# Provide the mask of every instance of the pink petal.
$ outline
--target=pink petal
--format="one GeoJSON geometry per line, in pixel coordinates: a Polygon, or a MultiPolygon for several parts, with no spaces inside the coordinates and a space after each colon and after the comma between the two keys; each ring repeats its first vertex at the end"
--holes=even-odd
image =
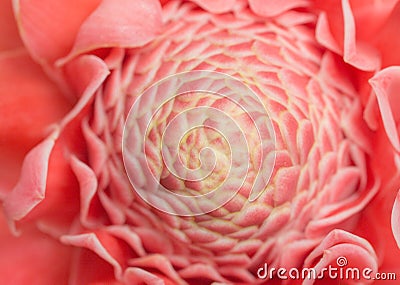
{"type": "MultiPolygon", "coordinates": [[[[318,217],[312,221],[307,225],[306,232],[307,236],[320,236],[324,234],[328,229],[333,229],[336,225],[354,215],[364,209],[369,202],[373,199],[376,194],[378,190],[380,185],[379,183],[375,183],[375,185],[371,185],[365,188],[365,190],[353,193],[350,197],[332,204],[330,207],[326,207],[325,211],[321,211],[322,217],[318,217]]],[[[333,183],[333,188],[327,187],[326,191],[333,193],[335,192],[335,187],[344,187],[346,182],[345,177],[339,177],[337,184],[333,183]]]]}
{"type": "Polygon", "coordinates": [[[76,220],[76,216],[79,210],[79,187],[78,182],[71,169],[70,163],[67,158],[70,152],[75,153],[81,153],[83,148],[83,141],[80,137],[80,134],[75,130],[68,129],[64,128],[51,151],[48,164],[48,174],[46,184],[46,195],[44,200],[30,212],[28,216],[24,218],[23,223],[31,223],[42,222],[46,224],[50,224],[60,230],[70,227],[71,223],[76,220]],[[71,138],[66,139],[66,132],[73,133],[71,138]],[[55,211],[59,214],[54,215],[55,211]]]}
{"type": "MultiPolygon", "coordinates": [[[[391,65],[400,65],[400,52],[392,52],[400,50],[400,37],[398,37],[398,28],[400,25],[400,1],[396,0],[397,4],[390,15],[390,16],[382,27],[378,31],[378,33],[373,35],[377,46],[382,54],[383,68],[391,65]]],[[[369,20],[371,16],[369,14],[368,18],[369,20]]],[[[368,22],[375,22],[375,20],[368,22]]]]}
{"type": "MultiPolygon", "coordinates": [[[[314,268],[319,274],[324,268],[328,268],[330,264],[335,268],[347,268],[339,264],[339,258],[343,260],[347,261],[347,265],[351,268],[358,268],[362,271],[364,268],[368,268],[377,273],[378,266],[377,261],[377,257],[374,250],[367,240],[342,230],[333,230],[322,241],[309,255],[304,262],[304,267],[309,268],[314,268]]],[[[313,284],[314,280],[306,279],[302,284],[304,285],[313,284]]],[[[329,278],[326,274],[325,276],[329,278]]]]}
{"type": "Polygon", "coordinates": [[[105,167],[107,162],[108,156],[108,152],[107,147],[103,140],[98,137],[88,125],[87,120],[82,121],[82,130],[86,141],[87,147],[87,153],[91,168],[96,175],[100,175],[105,167]]]}
{"type": "Polygon", "coordinates": [[[130,265],[141,268],[153,268],[162,273],[170,279],[175,281],[177,285],[178,284],[184,284],[184,282],[177,273],[171,264],[171,262],[166,256],[158,254],[151,254],[146,256],[138,258],[132,259],[129,263],[130,265]]]}
{"type": "Polygon", "coordinates": [[[176,285],[176,283],[174,283],[163,276],[157,276],[157,274],[151,273],[145,270],[138,268],[129,268],[125,271],[124,276],[124,281],[128,284],[134,284],[155,285],[176,285]]]}
{"type": "Polygon", "coordinates": [[[106,228],[107,232],[116,237],[126,242],[135,252],[138,256],[144,256],[146,255],[146,251],[143,247],[141,239],[139,236],[132,227],[126,225],[120,226],[121,225],[114,226],[116,225],[106,228]]]}
{"type": "MultiPolygon", "coordinates": [[[[373,256],[362,247],[356,245],[350,244],[340,244],[332,247],[320,253],[322,257],[313,268],[317,271],[317,276],[323,273],[324,270],[330,266],[338,269],[342,267],[340,262],[345,262],[349,268],[358,268],[360,271],[361,280],[363,280],[363,283],[359,283],[355,280],[351,281],[345,284],[368,284],[367,280],[363,279],[362,272],[365,268],[371,269],[371,277],[377,272],[378,266],[377,261],[375,256],[373,256]]],[[[307,279],[301,284],[305,285],[314,284],[315,280],[311,279],[307,279]]],[[[325,280],[333,279],[328,275],[330,274],[325,274],[325,280]]],[[[305,267],[309,268],[312,267],[308,265],[305,267]]],[[[370,279],[369,283],[373,281],[370,279]]]]}
{"type": "Polygon", "coordinates": [[[68,53],[73,45],[77,33],[83,22],[98,5],[101,0],[63,0],[59,1],[45,0],[14,0],[14,9],[22,37],[25,44],[33,56],[41,62],[52,62],[68,53]]]}
{"type": "Polygon", "coordinates": [[[68,83],[74,90],[74,94],[76,94],[80,97],[79,100],[72,110],[63,118],[62,125],[64,126],[73,120],[88,104],[93,99],[96,92],[106,78],[109,73],[109,71],[104,61],[97,57],[92,55],[83,55],[69,62],[65,67],[65,73],[68,83]]]}
{"type": "Polygon", "coordinates": [[[345,61],[346,62],[362,70],[369,71],[378,69],[380,65],[380,60],[379,56],[378,51],[371,46],[357,41],[356,34],[356,26],[355,21],[352,10],[350,6],[349,0],[342,0],[342,6],[344,18],[344,52],[343,56],[345,61]]]}
{"type": "Polygon", "coordinates": [[[0,1],[0,52],[4,50],[10,50],[24,46],[23,45],[21,39],[19,35],[12,8],[12,1],[0,1]]]}
{"type": "Polygon", "coordinates": [[[47,176],[49,157],[54,145],[54,138],[48,138],[30,151],[25,158],[22,168],[20,179],[12,191],[6,197],[4,203],[4,210],[8,218],[12,220],[19,220],[25,216],[45,198],[45,192],[47,176]]]}
{"type": "Polygon", "coordinates": [[[97,279],[120,279],[122,276],[122,267],[101,241],[97,235],[93,233],[87,233],[89,234],[71,235],[66,235],[61,237],[61,241],[65,244],[75,246],[82,249],[80,256],[80,260],[76,260],[76,264],[75,271],[72,278],[75,279],[70,283],[81,284],[89,284],[97,279]],[[106,268],[108,264],[111,265],[114,270],[115,277],[110,276],[108,271],[101,272],[97,271],[102,267],[106,268]],[[89,257],[94,253],[104,261],[98,260],[94,257],[89,257]],[[83,261],[90,262],[90,264],[85,264],[83,261]]]}
{"type": "Polygon", "coordinates": [[[89,213],[90,205],[92,200],[95,195],[97,188],[97,179],[93,171],[85,164],[81,161],[76,158],[77,157],[72,157],[71,162],[71,167],[78,180],[80,189],[80,205],[81,203],[80,211],[80,215],[81,223],[86,226],[90,226],[89,213]]]}
{"type": "Polygon", "coordinates": [[[207,0],[192,0],[190,1],[194,2],[202,8],[212,13],[216,13],[216,14],[220,13],[224,13],[230,11],[235,4],[237,0],[215,0],[211,1],[207,0]]]}
{"type": "Polygon", "coordinates": [[[18,238],[10,234],[8,231],[4,216],[0,213],[0,284],[29,284],[33,285],[52,284],[65,284],[70,272],[71,253],[71,249],[48,236],[30,227],[23,229],[23,234],[18,238]]]}
{"type": "Polygon", "coordinates": [[[391,219],[391,223],[392,231],[398,246],[400,249],[400,190],[397,195],[393,206],[391,219]]]}
{"type": "MultiPolygon", "coordinates": [[[[193,278],[197,278],[200,276],[207,279],[218,282],[227,283],[228,281],[223,277],[221,275],[216,269],[214,266],[206,264],[192,264],[179,271],[179,275],[184,278],[187,279],[193,278]]],[[[211,283],[213,282],[208,282],[211,283]]]]}
{"type": "Polygon", "coordinates": [[[81,53],[100,48],[109,47],[134,47],[141,46],[151,41],[158,33],[162,25],[162,13],[159,1],[153,0],[137,0],[133,1],[127,0],[121,0],[117,1],[109,0],[103,0],[96,10],[91,14],[81,26],[72,50],[68,57],[63,59],[60,64],[81,53]]]}
{"type": "Polygon", "coordinates": [[[354,15],[356,22],[357,37],[361,39],[371,39],[378,35],[376,34],[382,32],[382,27],[389,18],[393,17],[392,13],[396,6],[400,3],[399,0],[386,0],[378,2],[374,0],[350,0],[350,2],[354,15]]]}
{"type": "Polygon", "coordinates": [[[395,1],[388,1],[388,3],[382,4],[380,10],[385,12],[377,13],[376,3],[367,1],[362,2],[358,1],[342,0],[327,1],[316,1],[316,6],[323,11],[320,15],[317,25],[316,32],[316,38],[320,43],[329,49],[343,56],[346,62],[364,71],[371,71],[379,69],[381,62],[381,58],[379,52],[371,39],[371,35],[367,35],[364,31],[369,29],[365,27],[371,22],[374,22],[374,26],[369,28],[379,31],[377,22],[381,24],[393,8],[395,1]],[[379,18],[379,21],[375,22],[375,15],[379,18]],[[369,16],[360,15],[360,11],[369,16]],[[371,16],[374,20],[370,22],[371,16]]]}
{"type": "MultiPolygon", "coordinates": [[[[380,261],[379,268],[379,272],[394,272],[399,275],[400,271],[399,249],[394,236],[394,232],[399,229],[396,225],[395,211],[397,211],[398,207],[394,205],[391,212],[390,206],[396,198],[397,193],[394,188],[390,180],[394,181],[398,181],[398,174],[393,174],[393,171],[387,171],[392,168],[386,164],[391,160],[393,155],[389,158],[385,158],[382,152],[378,153],[377,161],[380,161],[382,166],[380,168],[387,173],[388,178],[383,180],[382,186],[383,186],[377,196],[366,208],[362,213],[356,226],[355,233],[359,236],[366,238],[373,246],[380,261]]],[[[390,285],[396,285],[399,283],[387,281],[390,285]]],[[[387,145],[387,139],[385,142],[385,148],[387,145]]]]}
{"type": "Polygon", "coordinates": [[[296,8],[309,6],[310,1],[306,0],[249,0],[250,6],[254,13],[263,16],[268,17],[272,17],[280,14],[286,11],[296,8]]]}
{"type": "Polygon", "coordinates": [[[400,112],[398,108],[400,101],[400,66],[393,66],[380,71],[371,79],[369,81],[372,86],[378,101],[380,111],[385,129],[390,141],[395,149],[400,152],[399,132],[397,128],[400,117],[400,112]]]}
{"type": "Polygon", "coordinates": [[[363,247],[367,251],[372,255],[375,255],[374,250],[372,246],[364,239],[355,235],[340,229],[337,229],[330,232],[326,236],[321,242],[309,255],[305,263],[310,263],[312,259],[317,258],[321,252],[329,248],[342,243],[352,244],[363,247]]]}
{"type": "MultiPolygon", "coordinates": [[[[0,169],[0,188],[2,192],[6,189],[12,189],[17,182],[23,159],[27,152],[44,139],[49,134],[51,125],[60,120],[71,107],[71,103],[62,94],[55,84],[48,79],[39,65],[33,62],[25,51],[14,52],[0,58],[0,114],[2,114],[2,118],[0,126],[0,169]]],[[[6,194],[0,192],[0,198],[6,194]]]]}
{"type": "Polygon", "coordinates": [[[332,32],[329,23],[328,17],[326,13],[322,12],[319,17],[317,22],[316,31],[316,38],[318,42],[330,50],[336,53],[340,54],[342,53],[340,45],[337,41],[332,32]]]}

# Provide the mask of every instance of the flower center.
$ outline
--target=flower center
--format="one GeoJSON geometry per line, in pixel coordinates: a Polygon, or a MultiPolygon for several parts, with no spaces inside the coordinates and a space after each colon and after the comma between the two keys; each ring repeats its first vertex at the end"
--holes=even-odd
{"type": "Polygon", "coordinates": [[[253,202],[249,201],[250,192],[256,176],[254,170],[258,168],[260,149],[256,139],[257,129],[248,122],[247,113],[225,99],[201,91],[178,96],[161,107],[155,114],[147,132],[145,147],[151,171],[168,190],[183,195],[196,195],[212,192],[227,180],[229,168],[241,166],[233,164],[229,141],[220,130],[229,131],[221,122],[215,122],[215,127],[184,127],[196,118],[203,116],[207,122],[207,113],[184,113],[190,109],[195,110],[201,107],[213,107],[230,113],[235,120],[244,129],[249,146],[249,155],[242,160],[250,163],[248,174],[237,195],[222,207],[210,213],[194,217],[167,216],[154,210],[161,222],[151,221],[159,228],[169,244],[193,263],[202,262],[205,257],[222,266],[231,264],[235,260],[251,271],[263,262],[278,266],[287,261],[282,254],[298,243],[298,255],[303,256],[328,232],[358,210],[352,210],[341,216],[341,210],[353,208],[352,203],[361,197],[366,185],[366,170],[362,167],[364,158],[363,150],[346,136],[341,124],[344,114],[359,103],[353,96],[335,88],[321,72],[323,62],[329,60],[329,55],[323,55],[308,25],[315,23],[309,23],[285,26],[273,20],[261,20],[245,8],[229,14],[213,15],[202,11],[190,3],[178,4],[171,3],[165,7],[165,30],[156,40],[144,47],[131,50],[122,74],[129,74],[130,82],[128,91],[133,101],[151,85],[159,80],[176,73],[194,70],[205,70],[223,72],[241,80],[257,94],[268,111],[276,136],[275,152],[276,162],[270,182],[259,197],[253,202]],[[187,252],[197,253],[189,256],[187,252]],[[169,157],[172,152],[177,155],[169,157]]]}

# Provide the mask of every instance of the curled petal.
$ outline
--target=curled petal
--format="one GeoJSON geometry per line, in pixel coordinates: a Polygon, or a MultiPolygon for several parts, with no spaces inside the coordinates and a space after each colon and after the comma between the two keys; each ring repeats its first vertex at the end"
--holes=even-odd
{"type": "MultiPolygon", "coordinates": [[[[97,235],[93,233],[87,233],[89,234],[70,235],[66,235],[61,237],[61,241],[65,244],[75,246],[81,248],[87,249],[93,252],[107,263],[111,265],[114,269],[115,278],[120,279],[122,276],[122,268],[117,260],[109,251],[101,241],[97,235]]],[[[81,276],[83,280],[88,279],[94,276],[81,276]]],[[[87,265],[82,266],[82,264],[76,264],[80,267],[84,267],[87,265]]],[[[80,271],[84,268],[77,268],[78,271],[80,271]]]]}
{"type": "Polygon", "coordinates": [[[400,100],[400,66],[392,66],[394,67],[389,67],[379,72],[369,81],[372,86],[374,91],[377,98],[378,103],[384,126],[389,139],[396,151],[400,151],[400,147],[399,136],[397,127],[400,117],[400,112],[397,107],[399,106],[400,100]]]}
{"type": "Polygon", "coordinates": [[[81,53],[100,48],[117,47],[134,47],[141,46],[151,41],[158,33],[162,25],[161,4],[156,0],[138,0],[134,1],[124,0],[117,1],[109,0],[104,0],[98,7],[85,21],[82,25],[76,38],[73,49],[67,58],[60,61],[60,64],[81,53]]]}
{"type": "Polygon", "coordinates": [[[145,256],[146,252],[142,244],[142,242],[138,234],[130,227],[126,225],[122,226],[118,225],[114,225],[116,226],[111,226],[107,228],[107,232],[116,237],[126,242],[135,252],[138,256],[145,256]]]}
{"type": "Polygon", "coordinates": [[[346,62],[362,70],[366,70],[366,71],[378,69],[380,64],[380,60],[378,52],[373,47],[363,43],[357,42],[356,33],[356,26],[355,21],[352,10],[350,6],[349,0],[342,0],[342,6],[344,18],[344,38],[343,55],[345,62],[346,62]]]}
{"type": "Polygon", "coordinates": [[[392,231],[398,246],[400,249],[400,191],[399,191],[395,200],[393,207],[391,219],[391,223],[392,231]]]}
{"type": "Polygon", "coordinates": [[[79,183],[80,189],[80,200],[81,206],[80,217],[82,224],[89,227],[91,223],[89,219],[89,215],[90,205],[92,200],[95,195],[97,188],[98,183],[96,177],[94,173],[90,168],[90,167],[85,164],[81,161],[75,157],[72,157],[71,162],[71,166],[72,170],[76,176],[79,183]]]}
{"type": "Polygon", "coordinates": [[[376,33],[392,15],[395,8],[400,3],[399,0],[386,0],[382,1],[368,0],[350,0],[351,5],[355,14],[357,25],[359,32],[359,36],[365,38],[376,35],[376,33]],[[371,21],[371,17],[373,17],[374,21],[371,21]]]}
{"type": "Polygon", "coordinates": [[[104,81],[108,75],[109,71],[105,63],[98,57],[91,55],[83,55],[73,60],[66,65],[65,70],[66,77],[73,89],[75,94],[79,94],[80,98],[74,107],[63,119],[62,126],[64,126],[74,119],[88,104],[94,97],[95,93],[104,81]]]}
{"type": "Polygon", "coordinates": [[[231,7],[234,6],[237,1],[235,0],[215,0],[211,1],[205,0],[190,0],[204,9],[212,13],[223,13],[231,10],[231,7]]]}
{"type": "Polygon", "coordinates": [[[342,243],[352,244],[356,245],[361,246],[366,250],[372,255],[375,255],[374,250],[372,246],[368,242],[362,238],[355,235],[342,230],[337,229],[330,232],[316,248],[311,252],[304,263],[311,263],[312,260],[318,257],[319,254],[325,250],[342,243]]]}
{"type": "Polygon", "coordinates": [[[372,0],[341,0],[341,6],[338,0],[317,0],[317,6],[323,10],[325,15],[321,15],[319,21],[319,34],[317,29],[317,38],[321,44],[343,56],[346,62],[362,70],[371,71],[381,67],[400,64],[398,53],[392,51],[399,48],[400,42],[397,36],[400,22],[400,4],[399,0],[376,1],[372,0]],[[332,41],[328,45],[326,39],[333,38],[339,48],[339,51],[332,49],[332,41]],[[327,31],[325,34],[321,33],[321,29],[327,31]]]}
{"type": "Polygon", "coordinates": [[[170,260],[165,256],[157,254],[152,254],[154,255],[148,255],[144,257],[133,259],[128,263],[131,265],[141,268],[154,268],[161,272],[171,280],[175,280],[175,284],[185,284],[185,283],[180,277],[172,266],[170,260]]]}
{"type": "MultiPolygon", "coordinates": [[[[309,236],[319,235],[331,227],[345,220],[364,209],[366,206],[373,198],[376,194],[381,183],[378,180],[374,185],[368,186],[366,191],[353,194],[349,198],[341,200],[330,207],[326,207],[325,209],[320,211],[321,218],[318,218],[310,222],[307,227],[306,232],[309,236]]],[[[341,184],[345,189],[344,185],[350,185],[355,173],[350,169],[343,170],[337,177],[336,182],[332,184],[336,186],[341,184]]],[[[329,191],[327,187],[327,190],[331,193],[336,191],[329,191]]]]}
{"type": "Polygon", "coordinates": [[[14,0],[13,5],[22,38],[26,46],[32,55],[40,62],[53,62],[57,59],[68,54],[75,40],[76,35],[83,22],[98,5],[101,0],[72,0],[74,1],[66,0],[57,1],[47,0],[14,0]]]}
{"type": "Polygon", "coordinates": [[[82,123],[82,128],[83,132],[87,145],[87,151],[90,164],[91,168],[96,175],[100,175],[101,172],[104,168],[107,162],[108,156],[107,148],[103,141],[97,136],[89,126],[86,119],[82,123]]]}
{"type": "MultiPolygon", "coordinates": [[[[378,268],[377,257],[371,245],[367,240],[342,230],[332,230],[324,239],[308,256],[305,261],[304,267],[309,269],[313,267],[318,275],[323,273],[326,268],[330,265],[336,268],[346,267],[347,265],[352,268],[359,268],[361,269],[368,268],[372,270],[372,272],[376,272],[378,268]]],[[[315,281],[312,278],[304,280],[303,285],[313,284],[315,281]]],[[[325,277],[330,277],[326,275],[325,277]]]]}
{"type": "Polygon", "coordinates": [[[14,189],[6,197],[4,204],[4,210],[8,218],[12,220],[17,220],[21,219],[25,216],[44,199],[45,195],[49,157],[54,145],[54,138],[50,137],[31,150],[26,157],[22,167],[22,171],[20,179],[14,189]]]}
{"type": "Polygon", "coordinates": [[[48,79],[39,65],[32,61],[26,51],[18,51],[0,55],[0,113],[2,117],[0,125],[0,169],[0,195],[3,199],[7,189],[12,189],[18,181],[18,178],[24,156],[36,145],[45,139],[49,133],[52,125],[62,118],[71,107],[71,103],[63,95],[56,85],[48,79]]]}
{"type": "Polygon", "coordinates": [[[291,9],[308,6],[311,2],[308,0],[249,0],[250,7],[256,14],[267,17],[272,17],[280,14],[291,9]]]}
{"type": "MultiPolygon", "coordinates": [[[[363,248],[359,246],[351,244],[340,244],[328,249],[321,253],[322,257],[317,263],[314,268],[318,274],[317,275],[321,276],[324,272],[330,265],[336,268],[340,268],[348,264],[350,268],[359,268],[361,271],[367,268],[376,273],[378,268],[376,257],[372,256],[363,248]]],[[[314,280],[310,279],[306,279],[303,283],[303,285],[313,284],[314,280]]],[[[327,273],[324,278],[331,278],[327,273]]],[[[355,282],[347,283],[349,284],[360,284],[355,282]]],[[[365,279],[363,284],[368,283],[365,279]]]]}
{"type": "MultiPolygon", "coordinates": [[[[363,24],[364,18],[357,14],[361,7],[359,1],[341,0],[341,4],[338,0],[333,1],[317,1],[317,7],[321,8],[323,11],[320,15],[317,25],[316,34],[317,39],[322,45],[343,56],[344,61],[364,71],[371,71],[379,69],[381,62],[380,54],[368,37],[360,33],[359,26],[363,24]]],[[[368,5],[363,10],[367,10],[373,13],[374,9],[373,3],[367,3],[368,5]]],[[[390,12],[394,5],[390,5],[386,10],[390,12]]]]}
{"type": "Polygon", "coordinates": [[[130,267],[125,271],[124,275],[124,279],[123,279],[126,284],[135,284],[156,285],[170,285],[177,284],[170,281],[165,277],[161,277],[140,268],[130,267]]]}
{"type": "Polygon", "coordinates": [[[197,278],[201,277],[209,279],[214,281],[217,282],[227,283],[228,282],[213,266],[206,264],[192,264],[194,265],[190,265],[183,269],[179,271],[180,276],[190,279],[191,278],[197,278]]]}
{"type": "Polygon", "coordinates": [[[321,44],[330,50],[336,53],[340,54],[342,53],[341,48],[339,44],[333,34],[330,27],[328,18],[327,13],[323,12],[319,15],[319,16],[316,27],[316,38],[320,44],[321,44]]]}

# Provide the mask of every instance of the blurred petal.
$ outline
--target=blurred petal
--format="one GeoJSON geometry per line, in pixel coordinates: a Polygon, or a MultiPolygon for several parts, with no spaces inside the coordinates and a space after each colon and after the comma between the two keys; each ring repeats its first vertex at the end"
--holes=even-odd
{"type": "Polygon", "coordinates": [[[267,17],[271,17],[275,16],[284,12],[296,8],[309,6],[310,2],[309,0],[249,0],[250,6],[253,12],[259,15],[267,17]]]}
{"type": "Polygon", "coordinates": [[[386,1],[385,4],[380,3],[376,6],[374,1],[359,1],[341,0],[341,3],[337,0],[326,1],[318,0],[315,5],[323,11],[320,15],[317,26],[317,31],[316,35],[318,40],[321,44],[335,52],[341,54],[346,62],[364,71],[371,71],[379,69],[381,62],[381,58],[378,51],[371,41],[371,35],[362,31],[373,29],[376,33],[392,10],[396,1],[386,1]],[[377,16],[377,21],[369,21],[373,16],[377,16]],[[369,22],[375,22],[372,27],[369,22]],[[365,25],[371,26],[368,29],[365,25]]]}
{"type": "Polygon", "coordinates": [[[400,66],[393,66],[385,69],[379,72],[369,81],[372,86],[378,101],[378,103],[384,126],[389,139],[393,146],[397,151],[400,151],[399,133],[397,128],[399,123],[400,117],[400,112],[398,108],[400,101],[400,66]]]}
{"type": "Polygon", "coordinates": [[[42,63],[47,62],[52,62],[68,53],[73,45],[77,33],[83,22],[98,5],[101,0],[63,0],[59,1],[45,0],[13,0],[14,10],[23,40],[28,49],[35,59],[42,63]]]}
{"type": "Polygon", "coordinates": [[[4,50],[9,50],[21,47],[23,46],[21,39],[19,35],[12,8],[12,1],[0,1],[0,52],[4,50]]]}
{"type": "Polygon", "coordinates": [[[391,219],[391,225],[393,233],[394,236],[398,246],[400,249],[400,191],[399,191],[395,200],[393,207],[391,219]]]}
{"type": "Polygon", "coordinates": [[[336,53],[341,54],[341,48],[338,42],[335,38],[332,32],[330,27],[328,18],[327,13],[323,12],[322,12],[319,17],[317,22],[316,31],[316,38],[320,44],[321,44],[330,50],[336,53]]]}
{"type": "Polygon", "coordinates": [[[399,3],[399,0],[386,0],[382,1],[368,0],[348,0],[351,6],[354,15],[357,33],[357,37],[360,39],[364,39],[369,40],[374,39],[382,30],[382,26],[389,18],[396,5],[399,3]]]}
{"type": "Polygon", "coordinates": [[[211,1],[205,0],[190,0],[204,9],[212,13],[222,13],[230,11],[237,1],[235,0],[215,0],[211,1]]]}
{"type": "Polygon", "coordinates": [[[114,276],[113,267],[103,259],[91,250],[84,248],[76,249],[68,282],[69,285],[88,285],[86,284],[97,285],[103,284],[112,285],[122,285],[122,283],[116,281],[114,276]]]}
{"type": "Polygon", "coordinates": [[[0,57],[0,112],[3,118],[0,127],[0,166],[1,170],[0,175],[0,197],[5,195],[6,189],[11,189],[17,181],[24,156],[29,150],[40,142],[49,134],[51,125],[61,119],[70,108],[72,104],[66,100],[66,99],[54,83],[49,80],[39,66],[30,59],[26,52],[19,52],[0,57]]]}
{"type": "Polygon", "coordinates": [[[344,55],[344,61],[362,70],[370,71],[378,69],[380,64],[380,60],[378,52],[371,46],[362,43],[357,41],[356,34],[356,26],[355,21],[352,10],[350,6],[349,0],[342,0],[342,6],[344,18],[344,55]]]}
{"type": "MultiPolygon", "coordinates": [[[[391,65],[400,65],[400,52],[393,52],[400,50],[400,37],[398,36],[399,32],[400,20],[400,1],[394,1],[398,3],[390,15],[390,16],[385,23],[378,32],[373,35],[373,37],[379,50],[381,51],[382,55],[383,67],[387,67],[391,65]]],[[[368,15],[369,20],[371,15],[368,15]]],[[[376,22],[375,21],[368,21],[370,22],[376,22]]]]}
{"type": "Polygon", "coordinates": [[[99,6],[86,20],[82,25],[80,29],[73,47],[72,51],[67,58],[62,60],[61,63],[81,53],[100,48],[109,47],[135,47],[143,45],[154,39],[162,26],[161,4],[155,0],[138,0],[134,1],[124,0],[117,1],[109,0],[104,0],[99,6]]]}
{"type": "Polygon", "coordinates": [[[24,229],[23,234],[17,238],[13,236],[7,231],[4,217],[0,213],[0,284],[29,284],[33,285],[54,284],[67,284],[66,281],[70,272],[71,253],[70,252],[71,249],[48,236],[32,228],[24,229]]]}

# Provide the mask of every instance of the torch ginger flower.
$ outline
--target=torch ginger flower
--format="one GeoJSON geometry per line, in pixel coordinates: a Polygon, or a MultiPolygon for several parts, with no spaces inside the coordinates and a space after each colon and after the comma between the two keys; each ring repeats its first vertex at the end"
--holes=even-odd
{"type": "MultiPolygon", "coordinates": [[[[345,257],[349,267],[370,269],[374,272],[400,272],[396,241],[400,243],[400,196],[396,197],[399,186],[399,113],[396,107],[400,79],[400,44],[396,31],[400,17],[399,1],[223,0],[164,1],[148,0],[30,1],[1,1],[0,109],[2,116],[0,145],[2,218],[0,280],[9,284],[177,284],[337,284],[344,280],[282,280],[274,276],[260,278],[259,273],[264,264],[277,268],[312,268],[320,273],[330,265],[338,266],[338,259],[345,257]],[[190,92],[173,98],[156,110],[155,102],[166,93],[175,91],[173,85],[149,91],[163,80],[195,71],[224,75],[229,80],[210,83],[216,94],[190,92]],[[150,186],[149,173],[157,178],[157,183],[173,193],[210,193],[226,182],[229,198],[222,203],[211,199],[189,205],[173,199],[146,198],[142,196],[150,186]],[[213,170],[203,179],[185,180],[174,174],[161,147],[179,134],[172,169],[177,161],[190,170],[213,170]],[[236,89],[227,83],[247,85],[262,105],[254,105],[251,97],[238,96],[244,106],[218,92],[236,89]],[[203,107],[224,113],[239,126],[242,134],[232,133],[228,120],[215,123],[203,107]],[[239,141],[247,143],[248,151],[233,156],[229,146],[239,141]],[[150,123],[129,124],[129,117],[139,113],[150,123]],[[143,150],[147,160],[131,160],[129,156],[143,150]],[[251,194],[258,177],[262,177],[262,191],[251,194]],[[184,128],[199,123],[211,123],[207,128],[184,128]],[[267,143],[264,155],[258,139],[264,136],[267,143]],[[265,115],[254,119],[247,108],[265,115]],[[263,168],[262,158],[267,159],[267,171],[257,176],[263,168]],[[172,138],[164,133],[173,122],[175,127],[169,128],[172,138]],[[239,176],[230,177],[230,170],[239,176]]],[[[346,280],[347,284],[360,284],[358,280],[346,280]]]]}

